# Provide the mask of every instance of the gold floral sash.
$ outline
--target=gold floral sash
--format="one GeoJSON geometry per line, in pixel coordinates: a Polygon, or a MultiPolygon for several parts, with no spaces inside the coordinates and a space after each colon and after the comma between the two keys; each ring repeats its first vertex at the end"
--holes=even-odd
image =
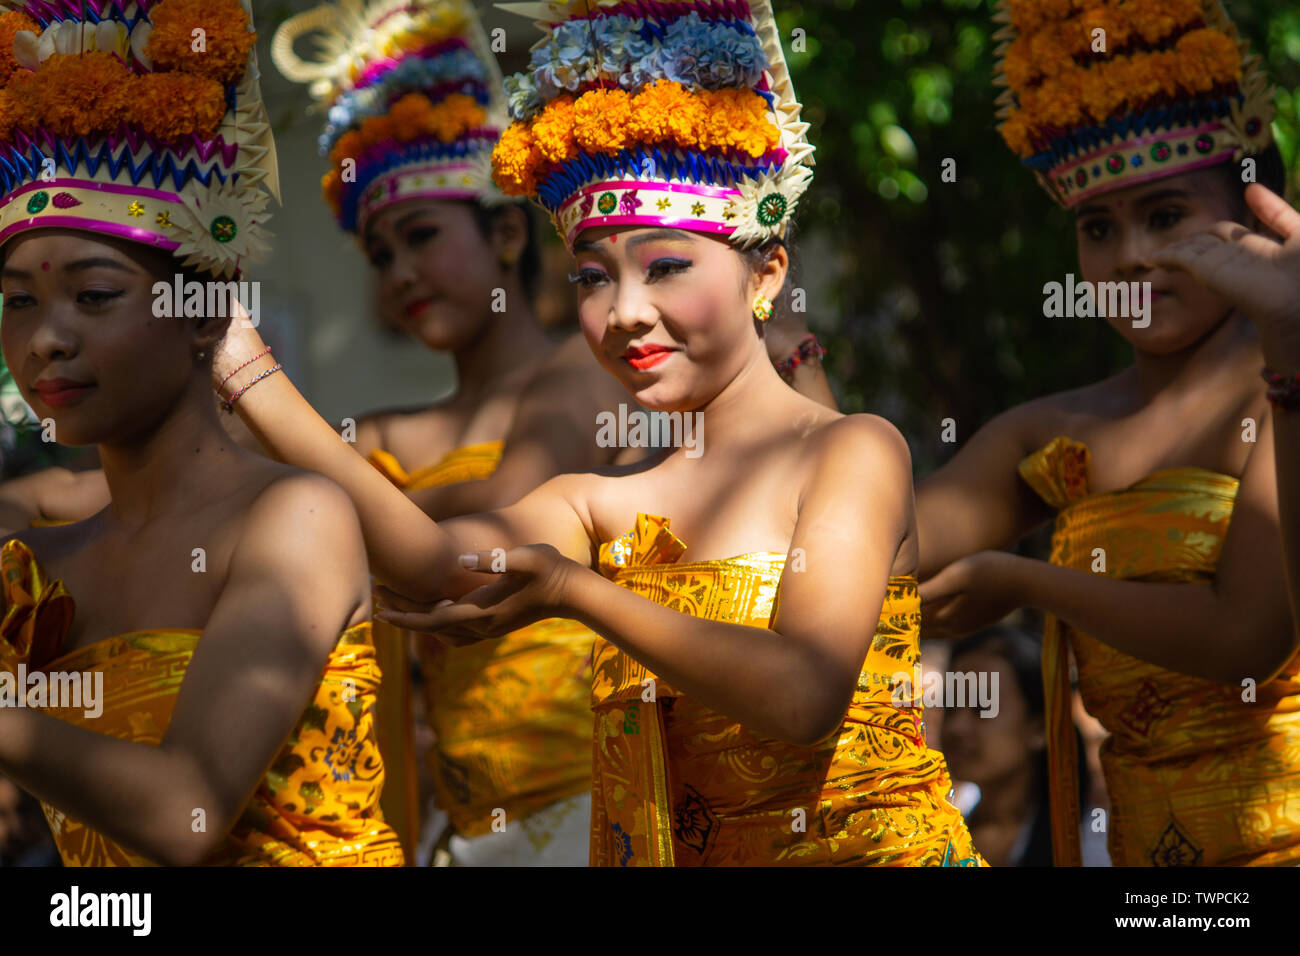
{"type": "MultiPolygon", "coordinates": [[[[687,698],[603,639],[596,640],[592,699],[597,718],[593,754],[592,864],[605,866],[871,864],[916,865],[982,865],[960,813],[945,800],[951,785],[941,755],[924,747],[919,686],[899,695],[894,675],[912,675],[917,662],[920,607],[915,577],[892,578],[852,703],[838,732],[808,748],[764,738],[687,698]]],[[[661,517],[639,513],[633,530],[599,548],[599,568],[609,579],[664,606],[698,617],[766,628],[774,618],[785,555],[757,552],[719,561],[675,563],[687,550],[661,517]]]]}
{"type": "MultiPolygon", "coordinates": [[[[345,630],[331,653],[314,697],[222,845],[205,861],[205,865],[252,866],[401,866],[404,857],[395,833],[385,824],[378,805],[385,774],[374,735],[372,710],[380,679],[367,622],[345,630]]],[[[15,538],[0,547],[0,572],[3,576],[4,616],[0,626],[0,671],[14,673],[21,663],[30,671],[104,673],[103,713],[89,720],[81,708],[45,708],[51,716],[98,733],[156,746],[163,740],[183,679],[202,632],[189,630],[138,631],[116,636],[59,656],[76,606],[60,580],[49,581],[27,546],[15,538]]],[[[151,862],[47,804],[44,809],[65,866],[146,866],[151,862]]]]}
{"type": "MultiPolygon", "coordinates": [[[[1272,682],[1258,686],[1254,701],[1243,701],[1243,688],[1180,674],[1132,657],[1049,616],[1044,631],[1043,665],[1048,731],[1054,854],[1058,865],[1080,865],[1078,785],[1068,654],[1073,648],[1084,705],[1111,732],[1100,753],[1112,807],[1106,832],[1114,865],[1234,865],[1300,863],[1300,682],[1300,657],[1294,658],[1272,682]]],[[[1050,558],[1054,564],[1122,579],[1161,582],[1212,582],[1233,510],[1239,480],[1192,466],[1159,471],[1120,491],[1094,494],[1088,488],[1089,451],[1083,444],[1061,436],[1020,463],[1021,477],[1058,512],[1050,558]]]]}
{"type": "MultiPolygon", "coordinates": [[[[548,618],[496,640],[449,649],[427,634],[414,637],[424,680],[428,720],[437,740],[431,756],[438,807],[447,813],[458,836],[472,837],[490,833],[502,810],[505,824],[528,817],[565,798],[588,792],[591,784],[590,729],[590,657],[594,634],[574,621],[548,618]]],[[[380,736],[388,752],[400,754],[409,819],[418,820],[414,798],[416,780],[407,655],[409,633],[377,621],[375,627],[386,674],[402,674],[404,679],[381,692],[384,733],[380,736]]],[[[400,487],[413,490],[487,478],[496,470],[504,445],[497,440],[458,448],[433,465],[409,473],[386,451],[373,451],[370,461],[400,487]]]]}

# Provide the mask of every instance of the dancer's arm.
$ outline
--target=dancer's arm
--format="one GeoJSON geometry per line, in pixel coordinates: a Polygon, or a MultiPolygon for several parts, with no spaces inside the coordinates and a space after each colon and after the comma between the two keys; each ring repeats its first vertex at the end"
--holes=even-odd
{"type": "Polygon", "coordinates": [[[168,729],[158,747],[99,734],[33,710],[0,707],[0,770],[34,795],[126,847],[164,865],[190,865],[200,862],[221,843],[297,722],[342,631],[369,600],[368,572],[362,559],[360,530],[350,503],[340,489],[315,474],[278,479],[258,496],[247,516],[244,534],[232,556],[227,578],[184,679],[168,729]],[[195,833],[196,811],[203,811],[206,829],[195,833]]]}
{"type": "Polygon", "coordinates": [[[1026,403],[1001,414],[975,433],[946,464],[916,485],[918,542],[920,551],[918,576],[924,581],[961,558],[989,549],[1001,549],[1013,544],[1052,518],[1052,511],[1019,476],[1018,467],[1024,456],[1033,450],[1033,436],[1041,432],[1041,422],[1045,416],[1054,416],[1052,398],[1026,403]]]}
{"type": "MultiPolygon", "coordinates": [[[[1246,200],[1256,217],[1277,239],[1250,232],[1235,223],[1221,223],[1208,233],[1165,248],[1154,260],[1157,265],[1182,269],[1236,305],[1257,327],[1265,363],[1272,371],[1288,376],[1300,374],[1300,213],[1264,186],[1255,183],[1246,188],[1246,200]]],[[[1282,490],[1279,506],[1289,588],[1294,617],[1300,622],[1300,492],[1300,410],[1278,408],[1272,416],[1278,488],[1282,490]]]]}
{"type": "Polygon", "coordinates": [[[1300,639],[1288,603],[1278,520],[1277,478],[1274,469],[1271,417],[1264,419],[1241,480],[1215,575],[1212,583],[1167,583],[1127,581],[1001,552],[984,552],[959,560],[922,585],[927,636],[956,637],[993,623],[1017,607],[1036,607],[1131,656],[1177,672],[1236,685],[1248,677],[1260,684],[1273,677],[1300,647],[1300,639]]]}
{"type": "MultiPolygon", "coordinates": [[[[913,521],[910,459],[904,439],[889,424],[870,416],[850,416],[825,428],[811,477],[802,494],[790,552],[801,560],[789,560],[779,588],[778,611],[771,629],[708,620],[663,607],[544,547],[519,548],[502,554],[505,574],[450,605],[430,609],[388,594],[379,616],[405,627],[440,632],[450,627],[488,637],[507,632],[529,621],[553,615],[575,618],[596,631],[686,695],[765,735],[800,744],[816,742],[835,730],[848,707],[879,618],[889,575],[913,521]]],[[[485,571],[492,555],[476,556],[485,571]]]]}
{"type": "MultiPolygon", "coordinates": [[[[553,543],[567,554],[591,555],[585,531],[567,496],[569,483],[550,482],[513,508],[437,525],[407,496],[364,459],[323,420],[282,372],[258,381],[239,398],[234,408],[272,458],[327,475],[348,493],[360,519],[371,571],[379,581],[412,598],[430,600],[458,596],[480,583],[457,564],[457,555],[478,547],[506,547],[539,541],[553,543]]],[[[214,365],[214,380],[219,382],[232,370],[265,348],[255,329],[234,321],[214,365]]],[[[226,386],[227,393],[275,365],[270,355],[251,364],[226,386]]]]}

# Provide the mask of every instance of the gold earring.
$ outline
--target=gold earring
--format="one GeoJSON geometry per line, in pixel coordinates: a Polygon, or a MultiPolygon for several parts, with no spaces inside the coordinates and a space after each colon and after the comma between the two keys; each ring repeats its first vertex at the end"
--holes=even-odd
{"type": "Polygon", "coordinates": [[[766,322],[770,320],[773,314],[773,305],[771,301],[764,296],[760,295],[755,298],[752,307],[752,312],[755,318],[761,322],[766,322]]]}
{"type": "Polygon", "coordinates": [[[501,255],[500,260],[502,267],[508,269],[514,266],[517,260],[515,253],[511,252],[506,252],[501,255]]]}

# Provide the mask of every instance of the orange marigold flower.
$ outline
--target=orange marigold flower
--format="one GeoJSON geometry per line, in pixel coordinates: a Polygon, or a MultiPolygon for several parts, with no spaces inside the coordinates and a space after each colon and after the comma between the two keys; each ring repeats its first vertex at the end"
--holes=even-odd
{"type": "Polygon", "coordinates": [[[1023,158],[1027,158],[1033,155],[1032,135],[1033,131],[1026,121],[1023,111],[1017,110],[1010,115],[999,127],[999,131],[1007,144],[1013,151],[1023,158]]]}
{"type": "Polygon", "coordinates": [[[17,108],[12,95],[7,89],[0,88],[0,142],[9,142],[18,119],[17,108]]]}
{"type": "Polygon", "coordinates": [[[501,135],[492,153],[493,179],[503,192],[511,196],[531,195],[536,191],[536,173],[542,161],[534,143],[533,135],[525,124],[515,123],[508,127],[501,135]]]}
{"type": "Polygon", "coordinates": [[[1033,61],[1029,53],[1029,43],[1025,38],[1019,38],[1006,50],[1002,65],[1003,73],[1010,87],[1017,92],[1026,88],[1032,80],[1041,75],[1041,71],[1033,61]]]}
{"type": "Polygon", "coordinates": [[[365,142],[358,131],[349,131],[340,138],[331,152],[330,161],[334,167],[340,167],[345,159],[357,160],[365,148],[365,142]]]}
{"type": "Polygon", "coordinates": [[[677,82],[660,79],[642,89],[633,99],[629,134],[633,141],[640,143],[662,143],[674,139],[673,122],[674,116],[685,110],[690,111],[696,100],[677,82]]]}
{"type": "Polygon", "coordinates": [[[566,94],[556,97],[533,121],[530,128],[531,134],[530,145],[534,146],[542,158],[551,163],[562,163],[576,154],[577,148],[574,133],[574,98],[566,94]]]}
{"type": "Polygon", "coordinates": [[[1176,48],[1179,85],[1185,90],[1193,92],[1205,92],[1217,85],[1240,78],[1241,60],[1239,47],[1230,37],[1216,30],[1206,28],[1189,32],[1179,39],[1176,48]]]}
{"type": "Polygon", "coordinates": [[[767,102],[763,97],[749,90],[724,89],[700,93],[706,112],[699,141],[700,147],[709,148],[740,150],[756,157],[773,149],[779,142],[779,131],[767,116],[767,102]]]}
{"type": "Polygon", "coordinates": [[[450,142],[458,138],[471,129],[481,125],[485,122],[486,114],[482,107],[472,97],[462,94],[452,94],[438,104],[433,106],[429,117],[430,131],[443,142],[450,142]]]}
{"type": "Polygon", "coordinates": [[[630,129],[632,118],[632,98],[622,89],[596,89],[583,94],[576,102],[574,108],[574,138],[578,146],[585,151],[614,154],[630,145],[630,129]]]}
{"type": "Polygon", "coordinates": [[[237,82],[246,70],[249,54],[256,40],[247,14],[238,0],[163,0],[148,11],[153,30],[144,50],[159,71],[180,71],[209,77],[224,85],[237,82]],[[203,30],[202,34],[196,36],[195,30],[203,30]]]}
{"type": "Polygon", "coordinates": [[[193,132],[203,139],[214,139],[226,112],[224,89],[219,82],[206,77],[180,73],[154,73],[140,76],[135,80],[136,88],[126,118],[147,133],[170,143],[193,132]]]}
{"type": "Polygon", "coordinates": [[[54,54],[36,72],[17,70],[9,86],[15,106],[15,123],[28,129],[43,125],[60,137],[86,136],[116,131],[127,116],[133,97],[136,79],[113,54],[95,52],[82,54],[54,54]]]}
{"type": "Polygon", "coordinates": [[[26,30],[40,36],[43,31],[41,26],[34,20],[22,12],[11,11],[0,15],[0,84],[7,83],[19,67],[13,55],[14,39],[18,32],[26,30]]]}
{"type": "Polygon", "coordinates": [[[1204,17],[1200,0],[1141,0],[1140,3],[1131,4],[1128,14],[1137,33],[1148,43],[1155,43],[1166,38],[1178,29],[1197,22],[1204,17]]]}
{"type": "Polygon", "coordinates": [[[341,209],[343,190],[343,185],[340,173],[336,170],[332,170],[322,177],[322,194],[336,216],[340,213],[341,209]]]}

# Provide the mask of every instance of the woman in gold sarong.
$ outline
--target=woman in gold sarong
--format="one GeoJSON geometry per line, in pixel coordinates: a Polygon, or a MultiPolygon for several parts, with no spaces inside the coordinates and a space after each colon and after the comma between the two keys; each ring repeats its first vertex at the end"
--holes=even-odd
{"type": "MultiPolygon", "coordinates": [[[[702,20],[689,3],[656,8],[651,39],[619,38],[629,11],[648,17],[643,5],[602,5],[600,30],[583,13],[559,8],[531,73],[507,82],[517,119],[493,154],[498,184],[544,202],[575,256],[581,325],[597,359],[637,400],[672,426],[674,439],[642,463],[556,477],[508,508],[433,523],[336,438],[282,375],[251,393],[237,409],[275,456],[320,470],[349,489],[371,541],[375,577],[398,593],[384,618],[468,646],[554,615],[578,620],[596,632],[591,860],[596,865],[839,864],[981,865],[960,813],[945,800],[950,786],[941,755],[924,745],[918,689],[907,678],[917,663],[919,622],[910,474],[906,445],[893,427],[873,416],[842,416],[786,387],[766,354],[763,331],[790,264],[782,239],[809,177],[808,146],[768,2],[755,0],[702,20]],[[638,49],[643,56],[624,89],[579,84],[576,97],[538,93],[548,56],[579,56],[571,75],[616,68],[638,49]],[[691,61],[709,76],[698,85],[665,80],[654,64],[691,61]],[[664,142],[712,126],[729,141],[664,142]],[[660,124],[667,115],[716,118],[717,123],[660,124]],[[632,156],[636,170],[610,168],[615,154],[632,156]],[[636,122],[609,124],[626,110],[636,122]]],[[[255,331],[241,330],[226,342],[219,365],[234,369],[261,349],[255,331]]]]}
{"type": "Polygon", "coordinates": [[[145,20],[110,9],[85,30],[65,13],[53,22],[41,11],[3,13],[0,33],[10,37],[54,29],[86,47],[36,62],[16,48],[4,81],[14,129],[40,130],[71,144],[47,164],[5,173],[1,209],[4,359],[25,399],[65,445],[96,445],[112,500],[85,521],[21,531],[0,546],[0,771],[40,799],[67,865],[402,865],[402,849],[378,808],[384,780],[371,714],[380,677],[370,636],[368,575],[354,509],[331,482],[239,448],[223,429],[210,393],[213,353],[230,321],[227,315],[160,314],[158,288],[231,276],[262,249],[267,187],[275,186],[274,147],[259,91],[249,8],[236,0],[189,5],[162,0],[149,8],[150,40],[127,39],[145,20]],[[190,155],[197,157],[159,189],[138,174],[190,155]],[[126,124],[120,163],[82,164],[126,124]],[[202,29],[209,38],[206,57],[188,58],[191,32],[202,29]],[[188,145],[159,149],[155,132],[165,129],[188,145]],[[65,108],[56,116],[41,112],[51,96],[65,108]]]}
{"type": "Polygon", "coordinates": [[[1159,102],[1110,103],[1104,139],[1096,138],[1097,102],[1062,101],[1076,119],[1065,131],[1042,115],[1037,89],[1052,70],[1032,60],[1041,33],[1063,28],[1041,3],[1006,4],[1004,137],[1040,174],[1040,183],[1076,216],[1081,277],[1096,287],[1099,307],[1106,283],[1136,284],[1129,309],[1098,312],[1133,346],[1134,364],[1109,379],[1013,408],[982,428],[952,460],[917,489],[927,627],[935,635],[968,633],[1024,605],[1047,612],[1043,659],[1056,864],[1079,865],[1079,820],[1069,673],[1073,653],[1082,703],[1110,731],[1100,755],[1112,809],[1105,826],[1113,864],[1154,866],[1295,864],[1300,858],[1300,656],[1300,636],[1287,602],[1272,443],[1273,414],[1258,375],[1263,358],[1252,320],[1272,311],[1271,300],[1295,298],[1295,278],[1272,264],[1280,249],[1261,224],[1277,222],[1280,199],[1258,184],[1246,190],[1235,161],[1248,156],[1275,192],[1284,189],[1284,169],[1268,129],[1272,111],[1264,77],[1255,72],[1219,2],[1182,3],[1175,16],[1145,20],[1141,6],[1106,3],[1067,25],[1085,37],[1097,18],[1115,17],[1144,38],[1142,50],[1086,58],[1076,79],[1088,86],[1112,67],[1167,85],[1159,102]],[[1186,251],[1229,239],[1239,242],[1232,264],[1240,283],[1202,283],[1186,251]],[[1049,563],[997,551],[1051,518],[1056,520],[1049,563]],[[1160,72],[1158,62],[1197,63],[1228,99],[1206,100],[1203,88],[1160,72]]]}

